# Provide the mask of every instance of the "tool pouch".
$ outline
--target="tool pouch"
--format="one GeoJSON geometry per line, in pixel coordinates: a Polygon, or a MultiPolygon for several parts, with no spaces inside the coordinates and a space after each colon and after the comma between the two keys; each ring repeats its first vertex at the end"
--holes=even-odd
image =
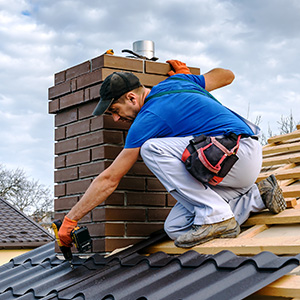
{"type": "Polygon", "coordinates": [[[230,136],[220,138],[212,137],[203,135],[196,137],[190,141],[183,154],[181,159],[184,163],[187,170],[197,179],[203,183],[208,183],[214,186],[220,183],[228,173],[238,159],[236,155],[239,146],[239,142],[241,137],[234,134],[228,135],[230,136]]]}

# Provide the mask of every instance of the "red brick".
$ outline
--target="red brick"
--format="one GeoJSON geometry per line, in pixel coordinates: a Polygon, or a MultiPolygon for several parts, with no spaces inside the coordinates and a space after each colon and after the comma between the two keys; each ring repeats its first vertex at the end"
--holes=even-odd
{"type": "Polygon", "coordinates": [[[126,229],[126,233],[127,237],[132,236],[138,237],[145,236],[149,236],[150,234],[163,228],[164,224],[163,222],[161,223],[127,223],[126,229]]]}
{"type": "Polygon", "coordinates": [[[87,214],[78,221],[78,222],[81,226],[83,224],[92,222],[91,213],[90,211],[88,214],[87,214]]]}
{"type": "Polygon", "coordinates": [[[107,222],[106,224],[105,222],[105,235],[108,236],[124,236],[125,234],[125,224],[123,223],[111,223],[107,222]]]}
{"type": "Polygon", "coordinates": [[[55,85],[57,85],[64,82],[66,79],[66,72],[64,71],[60,71],[62,72],[57,73],[54,75],[54,79],[55,85]]]}
{"type": "Polygon", "coordinates": [[[66,138],[66,127],[59,127],[55,129],[55,141],[58,141],[66,138]]]}
{"type": "Polygon", "coordinates": [[[122,178],[118,186],[118,189],[131,190],[137,191],[141,191],[145,190],[145,182],[144,178],[136,177],[131,177],[127,176],[122,178]]]}
{"type": "Polygon", "coordinates": [[[78,197],[76,196],[72,196],[74,197],[67,197],[59,198],[54,200],[54,207],[55,211],[64,210],[68,210],[72,208],[78,201],[78,197]]]}
{"type": "Polygon", "coordinates": [[[60,107],[60,100],[58,99],[57,99],[50,101],[48,104],[48,112],[51,114],[57,113],[59,111],[60,107]]]}
{"type": "Polygon", "coordinates": [[[167,197],[167,206],[173,207],[176,203],[178,201],[170,194],[168,194],[167,197]]]}
{"type": "Polygon", "coordinates": [[[49,88],[48,91],[48,99],[51,100],[63,95],[64,95],[71,92],[71,87],[70,82],[65,82],[60,84],[59,84],[49,88]]]}
{"type": "Polygon", "coordinates": [[[149,208],[148,211],[148,221],[165,221],[165,220],[169,213],[171,209],[167,208],[163,208],[155,209],[149,208]]]}
{"type": "Polygon", "coordinates": [[[55,159],[55,168],[62,168],[66,166],[66,156],[62,155],[58,156],[56,156],[55,159]]]}
{"type": "Polygon", "coordinates": [[[124,122],[120,121],[116,122],[113,120],[112,116],[106,114],[92,119],[91,122],[91,130],[96,130],[104,128],[107,129],[114,129],[127,130],[129,129],[131,124],[124,122]]]}
{"type": "Polygon", "coordinates": [[[77,89],[77,79],[72,79],[71,82],[71,92],[75,92],[77,89]]]}
{"type": "Polygon", "coordinates": [[[78,151],[73,153],[67,154],[66,159],[66,166],[71,166],[73,165],[87,163],[91,161],[91,153],[90,149],[85,149],[87,150],[78,151]]]}
{"type": "Polygon", "coordinates": [[[77,138],[73,138],[71,139],[59,141],[56,143],[55,144],[55,153],[56,155],[65,153],[78,150],[77,149],[77,145],[78,143],[77,138]]]}
{"type": "Polygon", "coordinates": [[[92,102],[85,103],[84,105],[79,106],[78,111],[78,119],[80,120],[86,118],[92,117],[92,114],[98,102],[94,101],[90,101],[92,102]]]}
{"type": "Polygon", "coordinates": [[[82,180],[71,182],[66,184],[66,194],[69,195],[84,193],[87,189],[91,183],[93,181],[90,179],[85,179],[87,180],[82,180]]]}
{"type": "Polygon", "coordinates": [[[78,179],[78,167],[71,167],[71,168],[56,170],[54,174],[55,180],[54,178],[56,184],[57,183],[61,182],[74,180],[78,179]]]}
{"type": "Polygon", "coordinates": [[[96,238],[92,239],[92,251],[94,252],[101,253],[105,253],[105,238],[95,239],[96,238]]]}
{"type": "Polygon", "coordinates": [[[145,61],[145,72],[147,73],[163,75],[167,75],[168,72],[171,71],[171,68],[169,64],[168,63],[154,62],[149,61],[145,61]]]}
{"type": "Polygon", "coordinates": [[[90,130],[90,120],[88,119],[86,120],[81,121],[71,124],[67,125],[66,132],[66,136],[67,138],[85,133],[89,132],[90,130]]]}
{"type": "Polygon", "coordinates": [[[90,61],[87,61],[80,64],[70,68],[66,70],[66,80],[70,80],[71,79],[79,76],[83,74],[89,73],[91,68],[90,63],[90,61]]]}
{"type": "Polygon", "coordinates": [[[85,101],[92,100],[93,100],[97,99],[99,102],[100,96],[100,90],[101,84],[96,84],[98,85],[95,85],[91,87],[85,89],[85,101]]]}
{"type": "Polygon", "coordinates": [[[68,124],[74,122],[78,120],[77,115],[77,109],[75,108],[71,109],[69,109],[65,111],[61,112],[55,116],[55,126],[57,127],[68,124]]]}
{"type": "Polygon", "coordinates": [[[145,209],[141,208],[98,208],[93,210],[93,220],[94,222],[101,221],[145,221],[146,217],[146,214],[145,209]]]}
{"type": "Polygon", "coordinates": [[[143,162],[136,162],[133,166],[129,171],[128,174],[131,175],[151,176],[155,176],[153,174],[143,162]]]}
{"type": "Polygon", "coordinates": [[[101,237],[108,236],[121,237],[125,236],[125,224],[123,223],[113,223],[107,222],[105,223],[85,224],[88,227],[91,237],[101,237]]]}
{"type": "Polygon", "coordinates": [[[82,90],[75,92],[64,96],[60,98],[60,108],[61,110],[81,103],[84,102],[84,91],[82,90]]]}
{"type": "Polygon", "coordinates": [[[103,79],[103,74],[102,69],[86,74],[76,78],[77,82],[77,89],[81,89],[99,83],[105,79],[105,76],[103,79]]]}
{"type": "Polygon", "coordinates": [[[85,135],[80,136],[78,139],[78,148],[80,149],[88,147],[94,146],[105,143],[118,144],[122,144],[123,140],[123,137],[121,132],[115,131],[110,131],[103,130],[85,135]]]}
{"type": "Polygon", "coordinates": [[[139,78],[141,83],[145,86],[150,88],[162,81],[168,78],[167,76],[158,75],[150,74],[135,73],[135,75],[139,78]]]}
{"type": "Polygon", "coordinates": [[[154,178],[148,178],[147,181],[147,190],[150,191],[166,191],[166,190],[163,185],[162,185],[158,179],[154,178]]]}
{"type": "Polygon", "coordinates": [[[135,192],[137,193],[130,192],[126,192],[127,198],[127,205],[136,206],[165,206],[166,202],[166,194],[164,193],[151,193],[139,192],[141,193],[135,192]]]}
{"type": "Polygon", "coordinates": [[[116,191],[107,198],[101,205],[109,205],[124,206],[124,192],[118,192],[116,191]]]}
{"type": "Polygon", "coordinates": [[[54,216],[54,220],[59,219],[59,220],[63,220],[64,216],[68,213],[62,212],[55,212],[54,216]]]}
{"type": "MultiPolygon", "coordinates": [[[[170,65],[167,63],[155,62],[149,61],[145,61],[145,72],[148,73],[163,75],[167,75],[167,74],[171,69],[170,65]]],[[[201,74],[200,73],[200,69],[198,68],[188,66],[192,74],[197,75],[201,74]]]]}
{"type": "Polygon", "coordinates": [[[92,70],[94,70],[105,67],[120,69],[131,71],[134,71],[143,72],[143,61],[141,60],[134,59],[116,56],[108,55],[103,55],[92,59],[92,70]]]}
{"type": "Polygon", "coordinates": [[[101,172],[105,170],[105,162],[103,161],[95,163],[91,163],[84,165],[79,166],[79,178],[83,178],[87,177],[96,176],[100,174],[101,172]]]}
{"type": "Polygon", "coordinates": [[[87,227],[89,231],[90,236],[93,238],[97,237],[101,237],[105,236],[105,223],[97,223],[93,224],[85,224],[87,227]]]}
{"type": "Polygon", "coordinates": [[[103,159],[115,159],[118,155],[123,149],[123,147],[119,146],[114,146],[102,145],[91,149],[92,151],[92,160],[103,159]]]}
{"type": "Polygon", "coordinates": [[[55,185],[54,188],[54,196],[56,197],[65,196],[66,194],[66,185],[64,184],[57,184],[59,185],[55,185]]]}

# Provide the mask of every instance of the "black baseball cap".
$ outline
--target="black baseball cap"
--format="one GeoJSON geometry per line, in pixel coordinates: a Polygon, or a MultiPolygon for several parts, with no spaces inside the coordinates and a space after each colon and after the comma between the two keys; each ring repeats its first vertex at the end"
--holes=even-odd
{"type": "Polygon", "coordinates": [[[101,115],[108,109],[112,102],[120,98],[124,94],[128,92],[141,86],[139,79],[133,73],[127,72],[114,72],[114,73],[105,78],[101,86],[100,91],[100,100],[92,114],[96,116],[101,115]]]}

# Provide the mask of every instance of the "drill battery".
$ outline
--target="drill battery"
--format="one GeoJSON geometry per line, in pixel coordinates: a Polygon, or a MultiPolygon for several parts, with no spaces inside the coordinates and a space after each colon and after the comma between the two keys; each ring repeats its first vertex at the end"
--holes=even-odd
{"type": "Polygon", "coordinates": [[[87,227],[84,226],[82,227],[77,226],[72,230],[71,235],[72,240],[76,247],[78,251],[78,252],[82,253],[88,251],[90,248],[91,250],[91,238],[87,227]]]}

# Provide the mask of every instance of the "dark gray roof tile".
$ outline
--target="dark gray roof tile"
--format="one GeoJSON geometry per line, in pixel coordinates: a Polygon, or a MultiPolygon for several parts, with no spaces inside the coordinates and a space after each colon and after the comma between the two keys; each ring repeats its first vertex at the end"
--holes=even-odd
{"type": "Polygon", "coordinates": [[[15,208],[10,204],[6,201],[0,198],[0,212],[1,210],[0,219],[0,249],[10,249],[31,248],[35,248],[54,240],[54,237],[43,228],[27,216],[15,208]]]}
{"type": "Polygon", "coordinates": [[[104,257],[98,254],[86,259],[76,258],[74,270],[70,267],[69,263],[58,259],[54,252],[54,242],[50,243],[14,259],[9,263],[0,268],[0,299],[11,300],[17,299],[34,300],[38,299],[49,300],[99,300],[103,299],[126,300],[145,300],[208,299],[227,299],[236,300],[244,298],[281,277],[299,265],[299,256],[287,257],[279,257],[269,252],[263,252],[253,257],[240,257],[229,251],[223,251],[215,255],[202,255],[192,250],[180,255],[169,255],[163,252],[158,252],[145,257],[138,252],[158,238],[152,237],[146,241],[109,257],[104,257]]]}

